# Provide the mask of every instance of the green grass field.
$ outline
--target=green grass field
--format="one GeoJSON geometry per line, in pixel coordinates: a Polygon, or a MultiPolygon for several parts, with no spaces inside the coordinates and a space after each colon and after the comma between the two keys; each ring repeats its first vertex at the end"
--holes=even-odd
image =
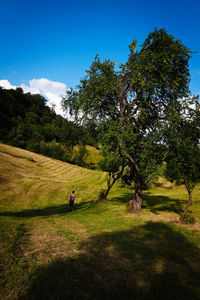
{"type": "Polygon", "coordinates": [[[106,174],[97,170],[89,170],[65,163],[17,148],[0,144],[0,275],[0,299],[10,300],[21,299],[94,299],[200,299],[200,186],[196,187],[193,194],[194,202],[189,214],[196,220],[195,224],[182,224],[178,222],[180,214],[187,202],[187,194],[183,186],[175,187],[161,181],[158,187],[144,192],[143,209],[139,214],[129,213],[127,208],[128,202],[133,196],[133,190],[115,186],[109,196],[109,201],[100,202],[96,201],[100,190],[106,186],[106,174]],[[75,211],[69,212],[68,197],[73,188],[76,192],[78,200],[75,205],[75,211]]]}

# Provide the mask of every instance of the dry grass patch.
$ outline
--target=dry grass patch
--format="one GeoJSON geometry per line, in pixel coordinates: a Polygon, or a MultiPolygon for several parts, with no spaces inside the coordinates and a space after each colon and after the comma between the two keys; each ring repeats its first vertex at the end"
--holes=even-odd
{"type": "Polygon", "coordinates": [[[39,222],[33,222],[29,240],[29,244],[24,255],[32,263],[38,265],[47,264],[56,259],[65,259],[68,257],[72,257],[81,251],[76,248],[80,240],[81,239],[89,237],[84,227],[77,222],[73,221],[68,221],[62,220],[58,222],[57,220],[46,220],[40,219],[39,222]]]}

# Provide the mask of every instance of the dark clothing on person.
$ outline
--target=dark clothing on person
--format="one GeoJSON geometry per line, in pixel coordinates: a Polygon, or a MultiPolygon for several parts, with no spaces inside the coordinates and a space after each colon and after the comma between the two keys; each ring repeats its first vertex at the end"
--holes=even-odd
{"type": "Polygon", "coordinates": [[[70,196],[69,203],[71,212],[73,209],[73,207],[76,196],[73,192],[70,196]]]}

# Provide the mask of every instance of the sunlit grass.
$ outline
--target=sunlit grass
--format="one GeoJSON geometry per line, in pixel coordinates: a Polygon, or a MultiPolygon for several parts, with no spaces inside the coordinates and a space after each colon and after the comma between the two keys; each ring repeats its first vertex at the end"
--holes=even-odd
{"type": "Polygon", "coordinates": [[[0,144],[0,227],[1,231],[0,240],[1,244],[0,253],[1,261],[0,298],[5,299],[144,299],[198,299],[200,295],[199,285],[200,263],[200,197],[199,185],[195,189],[193,194],[194,204],[190,210],[190,214],[195,217],[197,223],[182,225],[178,222],[180,214],[187,202],[187,195],[184,186],[171,186],[168,182],[163,186],[144,191],[143,208],[141,214],[128,213],[128,202],[133,196],[134,191],[116,185],[109,195],[109,201],[97,202],[99,191],[106,185],[105,178],[106,174],[100,171],[81,168],[20,149],[0,144]],[[75,211],[69,212],[68,198],[73,188],[76,192],[78,200],[75,204],[75,211]]]}

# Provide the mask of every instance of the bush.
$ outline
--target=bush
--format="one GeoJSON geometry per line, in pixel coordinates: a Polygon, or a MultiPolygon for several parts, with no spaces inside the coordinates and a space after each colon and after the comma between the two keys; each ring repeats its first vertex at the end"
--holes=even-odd
{"type": "Polygon", "coordinates": [[[195,224],[196,222],[195,218],[193,218],[195,217],[189,214],[187,215],[186,215],[183,221],[183,223],[188,224],[195,224]]]}

